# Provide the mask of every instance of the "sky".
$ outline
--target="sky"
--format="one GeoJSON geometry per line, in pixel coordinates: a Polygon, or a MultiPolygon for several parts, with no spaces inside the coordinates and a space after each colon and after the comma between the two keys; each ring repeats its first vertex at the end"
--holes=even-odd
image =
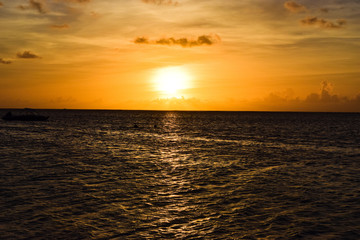
{"type": "Polygon", "coordinates": [[[298,0],[294,1],[272,0],[75,0],[0,0],[0,108],[34,108],[176,110],[275,111],[335,111],[360,112],[360,0],[298,0]]]}

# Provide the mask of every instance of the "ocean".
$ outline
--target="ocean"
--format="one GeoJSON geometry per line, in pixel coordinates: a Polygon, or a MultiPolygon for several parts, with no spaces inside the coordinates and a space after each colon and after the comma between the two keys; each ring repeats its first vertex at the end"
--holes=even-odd
{"type": "MultiPolygon", "coordinates": [[[[360,113],[216,112],[64,110],[63,110],[38,110],[39,114],[51,116],[46,122],[0,122],[0,239],[360,239],[360,113]]],[[[0,116],[4,115],[8,110],[0,110],[0,116]]]]}

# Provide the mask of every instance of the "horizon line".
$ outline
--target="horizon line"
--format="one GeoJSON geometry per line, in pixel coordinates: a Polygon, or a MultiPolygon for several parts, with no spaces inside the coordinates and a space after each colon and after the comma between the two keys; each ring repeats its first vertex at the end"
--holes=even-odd
{"type": "Polygon", "coordinates": [[[357,112],[353,111],[299,111],[294,111],[288,110],[284,111],[278,110],[175,110],[177,109],[169,110],[159,110],[131,109],[99,109],[93,108],[95,109],[87,108],[80,109],[74,108],[27,108],[29,107],[21,108],[4,108],[0,107],[0,110],[49,110],[62,111],[60,110],[67,111],[134,111],[155,112],[233,112],[264,113],[352,113],[356,114],[360,113],[360,111],[357,112]]]}

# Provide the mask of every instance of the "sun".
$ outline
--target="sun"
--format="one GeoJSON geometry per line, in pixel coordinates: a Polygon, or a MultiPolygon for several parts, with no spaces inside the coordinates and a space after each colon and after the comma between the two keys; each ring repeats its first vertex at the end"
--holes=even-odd
{"type": "Polygon", "coordinates": [[[165,67],[167,68],[162,68],[157,70],[155,75],[154,78],[155,84],[157,91],[159,91],[164,95],[175,97],[179,94],[180,90],[183,90],[189,88],[190,76],[186,68],[182,67],[165,67]]]}

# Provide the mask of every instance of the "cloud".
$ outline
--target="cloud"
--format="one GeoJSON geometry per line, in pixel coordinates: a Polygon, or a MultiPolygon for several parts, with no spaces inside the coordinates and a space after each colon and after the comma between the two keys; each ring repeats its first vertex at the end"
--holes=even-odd
{"type": "Polygon", "coordinates": [[[338,29],[343,27],[347,23],[346,20],[342,19],[338,19],[335,23],[321,18],[315,17],[305,17],[307,18],[300,20],[301,24],[309,26],[318,26],[322,28],[333,29],[338,29]]]}
{"type": "Polygon", "coordinates": [[[29,1],[31,8],[35,9],[40,13],[46,13],[45,9],[44,8],[44,4],[41,2],[36,1],[34,0],[30,0],[30,3],[29,1]]]}
{"type": "Polygon", "coordinates": [[[39,56],[35,54],[30,52],[31,51],[23,51],[25,52],[20,53],[22,52],[18,52],[17,55],[18,58],[32,59],[36,58],[40,58],[39,56]]]}
{"type": "Polygon", "coordinates": [[[49,26],[53,29],[60,30],[68,29],[70,26],[67,24],[58,25],[54,24],[54,25],[49,26]]]}
{"type": "Polygon", "coordinates": [[[149,44],[149,40],[147,38],[143,37],[139,37],[135,39],[134,42],[134,43],[139,44],[149,44]]]}
{"type": "Polygon", "coordinates": [[[2,1],[1,3],[0,1],[0,7],[4,6],[3,5],[2,1]]]}
{"type": "Polygon", "coordinates": [[[11,64],[12,62],[8,60],[4,60],[3,58],[0,58],[0,63],[3,64],[11,64]]]}
{"type": "Polygon", "coordinates": [[[288,1],[284,3],[284,7],[289,11],[293,13],[306,12],[307,10],[307,8],[303,5],[299,4],[294,1],[288,1]]]}
{"type": "Polygon", "coordinates": [[[67,2],[82,3],[87,3],[92,1],[90,0],[57,0],[55,1],[62,2],[67,2]]]}
{"type": "Polygon", "coordinates": [[[329,11],[329,9],[327,8],[321,8],[319,11],[323,13],[328,13],[329,11]]]}
{"type": "Polygon", "coordinates": [[[70,1],[80,3],[86,3],[92,1],[90,0],[68,0],[70,1]]]}
{"type": "MultiPolygon", "coordinates": [[[[333,93],[334,88],[333,84],[326,81],[322,81],[321,83],[320,92],[318,93],[313,93],[307,96],[305,100],[305,102],[316,103],[326,103],[331,104],[329,103],[338,104],[345,104],[360,100],[360,94],[358,94],[355,98],[351,99],[347,97],[343,97],[333,93]]],[[[360,108],[360,104],[358,107],[360,108]]]]}
{"type": "Polygon", "coordinates": [[[322,81],[321,83],[321,87],[320,94],[323,99],[327,99],[327,98],[332,95],[331,94],[333,90],[333,84],[329,83],[326,81],[322,81]]]}
{"type": "Polygon", "coordinates": [[[29,0],[29,5],[19,5],[18,8],[22,10],[26,10],[31,9],[37,10],[39,13],[44,14],[46,13],[45,6],[45,2],[37,0],[29,0]]]}
{"type": "Polygon", "coordinates": [[[179,3],[177,1],[169,0],[143,0],[141,1],[148,4],[163,5],[170,5],[177,6],[179,3]]]}
{"type": "Polygon", "coordinates": [[[302,99],[298,97],[294,97],[293,93],[289,94],[288,91],[281,93],[272,93],[262,100],[258,102],[255,102],[255,106],[261,107],[259,108],[274,111],[319,111],[342,112],[360,112],[360,93],[351,98],[351,97],[340,96],[334,93],[333,92],[334,85],[326,81],[321,81],[320,91],[317,93],[309,93],[306,97],[302,99]]]}
{"type": "Polygon", "coordinates": [[[152,41],[144,37],[139,37],[134,40],[134,43],[138,44],[142,44],[163,45],[170,45],[168,46],[177,45],[184,47],[193,47],[205,45],[212,45],[221,41],[220,37],[217,35],[202,35],[195,39],[196,40],[185,38],[181,38],[177,39],[173,38],[162,38],[158,40],[152,41]]]}
{"type": "Polygon", "coordinates": [[[98,18],[100,16],[97,12],[93,11],[90,12],[90,16],[92,16],[94,18],[98,18]]]}

